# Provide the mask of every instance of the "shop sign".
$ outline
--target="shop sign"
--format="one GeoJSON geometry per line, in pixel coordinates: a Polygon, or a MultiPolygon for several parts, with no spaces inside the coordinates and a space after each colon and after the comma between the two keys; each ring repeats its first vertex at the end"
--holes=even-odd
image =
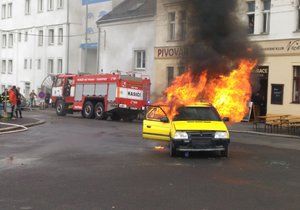
{"type": "Polygon", "coordinates": [[[261,46],[263,50],[266,55],[287,55],[300,54],[300,40],[298,39],[295,39],[291,40],[287,40],[269,41],[258,41],[257,43],[261,46]]]}
{"type": "Polygon", "coordinates": [[[283,104],[283,100],[284,86],[283,84],[272,84],[271,87],[271,104],[276,104],[281,105],[283,104]]]}
{"type": "Polygon", "coordinates": [[[176,59],[181,58],[185,56],[187,50],[185,50],[185,48],[176,46],[178,47],[156,47],[155,50],[155,59],[176,59]]]}
{"type": "Polygon", "coordinates": [[[269,67],[267,66],[259,66],[253,70],[253,73],[260,74],[268,74],[269,70],[269,67]]]}

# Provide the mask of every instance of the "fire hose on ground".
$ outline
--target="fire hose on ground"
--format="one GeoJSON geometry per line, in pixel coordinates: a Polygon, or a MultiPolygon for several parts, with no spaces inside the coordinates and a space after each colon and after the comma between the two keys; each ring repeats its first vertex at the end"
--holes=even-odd
{"type": "Polygon", "coordinates": [[[5,123],[1,122],[0,125],[11,126],[16,129],[13,130],[0,132],[0,135],[7,134],[22,132],[27,131],[28,129],[28,128],[22,125],[15,124],[9,123],[5,123]],[[21,129],[18,129],[19,128],[21,129]]]}

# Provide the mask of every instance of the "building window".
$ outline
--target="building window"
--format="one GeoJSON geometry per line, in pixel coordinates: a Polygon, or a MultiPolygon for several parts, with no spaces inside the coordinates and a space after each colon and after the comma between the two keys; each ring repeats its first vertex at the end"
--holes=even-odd
{"type": "Polygon", "coordinates": [[[167,82],[168,86],[170,86],[174,78],[174,67],[167,67],[167,82]]]}
{"type": "Polygon", "coordinates": [[[4,19],[6,18],[6,6],[4,3],[2,6],[1,14],[1,18],[4,19]]]}
{"type": "Polygon", "coordinates": [[[58,31],[58,44],[63,44],[63,28],[59,28],[58,31]]]}
{"type": "Polygon", "coordinates": [[[53,45],[54,43],[54,29],[49,29],[48,34],[48,43],[49,45],[53,45]]]}
{"type": "Polygon", "coordinates": [[[41,68],[41,59],[38,59],[37,62],[37,69],[40,70],[41,68]]]}
{"type": "Polygon", "coordinates": [[[48,72],[49,74],[53,74],[54,73],[53,69],[54,71],[54,60],[52,59],[48,59],[48,72]]]}
{"type": "Polygon", "coordinates": [[[7,10],[8,8],[7,13],[7,18],[12,18],[12,3],[8,3],[7,6],[8,7],[7,10]]]}
{"type": "Polygon", "coordinates": [[[8,43],[8,47],[11,48],[13,47],[13,34],[9,34],[8,43]]]}
{"type": "Polygon", "coordinates": [[[187,29],[187,16],[186,11],[180,11],[180,34],[181,40],[185,40],[186,39],[187,29]]]}
{"type": "Polygon", "coordinates": [[[24,59],[24,69],[27,69],[28,62],[27,59],[24,59]]]}
{"type": "Polygon", "coordinates": [[[38,12],[43,12],[44,5],[42,4],[44,4],[44,0],[38,0],[38,12]]]}
{"type": "Polygon", "coordinates": [[[18,34],[18,41],[21,42],[22,37],[22,33],[20,31],[18,34]]]}
{"type": "Polygon", "coordinates": [[[8,35],[4,34],[2,36],[2,48],[6,48],[7,42],[7,36],[8,35]]]}
{"type": "Polygon", "coordinates": [[[299,105],[300,101],[300,66],[293,66],[293,93],[292,100],[293,98],[293,103],[298,103],[299,105]]]}
{"type": "Polygon", "coordinates": [[[30,0],[25,0],[25,15],[29,15],[30,13],[30,0]]]}
{"type": "Polygon", "coordinates": [[[57,68],[57,73],[60,74],[62,73],[63,64],[63,60],[62,59],[58,59],[57,68]]]}
{"type": "Polygon", "coordinates": [[[27,42],[28,40],[28,30],[27,32],[26,30],[25,35],[24,41],[27,42]]]}
{"type": "Polygon", "coordinates": [[[8,60],[8,74],[12,74],[13,72],[13,61],[12,60],[8,60]]]}
{"type": "Polygon", "coordinates": [[[4,74],[6,73],[6,60],[2,60],[2,66],[1,73],[4,74]]]}
{"type": "Polygon", "coordinates": [[[265,33],[269,33],[270,23],[270,14],[271,0],[264,0],[263,3],[263,31],[261,32],[265,33]]]}
{"type": "Polygon", "coordinates": [[[169,12],[171,13],[168,13],[169,27],[169,40],[175,40],[175,33],[176,35],[175,28],[175,14],[177,13],[173,12],[169,12]]]}
{"type": "Polygon", "coordinates": [[[52,11],[54,7],[54,0],[48,0],[48,11],[52,11]]]}
{"type": "Polygon", "coordinates": [[[184,71],[186,70],[184,66],[179,66],[178,69],[178,75],[181,75],[186,72],[184,71]]]}
{"type": "Polygon", "coordinates": [[[139,69],[142,70],[146,68],[146,54],[145,50],[136,50],[134,54],[135,54],[135,69],[139,69]]]}
{"type": "Polygon", "coordinates": [[[30,59],[29,62],[29,69],[32,69],[32,59],[30,59]]]}
{"type": "Polygon", "coordinates": [[[299,31],[300,29],[300,0],[298,0],[297,13],[297,31],[299,31]]]}
{"type": "Polygon", "coordinates": [[[247,12],[248,22],[248,34],[254,34],[254,30],[255,16],[255,1],[248,1],[247,4],[248,8],[247,12]]]}
{"type": "Polygon", "coordinates": [[[58,9],[62,9],[64,5],[63,6],[64,2],[63,0],[57,0],[57,7],[58,9]]]}
{"type": "Polygon", "coordinates": [[[38,35],[38,45],[41,46],[43,45],[43,30],[39,30],[38,35]]]}

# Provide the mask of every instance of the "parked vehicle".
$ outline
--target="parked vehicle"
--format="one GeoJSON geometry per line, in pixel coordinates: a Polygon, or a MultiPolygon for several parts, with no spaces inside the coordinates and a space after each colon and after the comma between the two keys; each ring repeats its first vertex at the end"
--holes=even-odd
{"type": "Polygon", "coordinates": [[[166,107],[162,106],[156,106],[150,107],[146,115],[146,118],[143,122],[143,138],[153,140],[168,141],[170,146],[170,156],[175,156],[180,152],[190,152],[213,151],[218,151],[221,156],[228,157],[228,148],[230,141],[229,133],[227,127],[224,122],[220,117],[216,109],[211,104],[205,103],[196,103],[198,104],[189,105],[178,109],[178,114],[172,119],[168,119],[167,115],[165,111],[166,107]]]}
{"type": "Polygon", "coordinates": [[[103,120],[109,117],[113,120],[118,120],[122,119],[125,121],[130,121],[136,119],[139,113],[143,111],[150,98],[150,80],[125,75],[115,74],[78,75],[73,75],[66,74],[62,75],[58,75],[55,80],[52,90],[52,94],[51,98],[56,110],[57,115],[64,116],[68,113],[81,112],[84,118],[103,120]]]}

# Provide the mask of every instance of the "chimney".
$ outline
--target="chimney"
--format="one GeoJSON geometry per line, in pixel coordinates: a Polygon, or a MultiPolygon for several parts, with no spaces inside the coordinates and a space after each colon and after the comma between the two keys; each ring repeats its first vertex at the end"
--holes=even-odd
{"type": "Polygon", "coordinates": [[[112,4],[113,8],[114,8],[124,1],[125,0],[112,0],[112,4]]]}

